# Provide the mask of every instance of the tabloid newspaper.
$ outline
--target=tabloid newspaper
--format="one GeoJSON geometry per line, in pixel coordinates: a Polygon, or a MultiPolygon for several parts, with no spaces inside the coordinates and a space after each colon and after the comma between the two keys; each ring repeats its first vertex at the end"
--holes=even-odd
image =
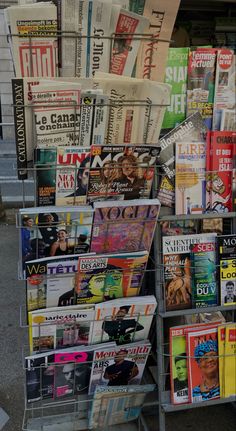
{"type": "Polygon", "coordinates": [[[109,254],[103,255],[99,254],[95,256],[88,256],[88,260],[85,256],[79,256],[78,265],[78,275],[76,279],[76,285],[77,303],[96,303],[104,301],[109,301],[116,298],[120,298],[138,295],[141,288],[143,278],[145,271],[148,258],[148,253],[144,251],[142,252],[109,254]]]}
{"type": "Polygon", "coordinates": [[[76,305],[78,306],[61,307],[57,307],[39,310],[30,311],[28,315],[29,321],[29,342],[31,354],[43,352],[51,350],[73,346],[90,344],[91,340],[93,320],[94,320],[94,306],[87,307],[76,305]]]}
{"type": "Polygon", "coordinates": [[[110,63],[109,72],[114,74],[121,75],[131,76],[133,71],[137,55],[141,42],[140,34],[146,34],[149,27],[149,20],[142,16],[119,7],[119,5],[113,4],[112,7],[111,20],[110,33],[112,36],[112,47],[110,63]]]}
{"type": "Polygon", "coordinates": [[[57,38],[57,8],[52,2],[44,2],[43,3],[26,5],[22,6],[16,5],[7,8],[6,15],[11,37],[11,45],[15,72],[17,77],[53,77],[57,76],[58,59],[57,38]]]}
{"type": "Polygon", "coordinates": [[[100,70],[105,72],[109,72],[109,63],[110,57],[109,52],[110,42],[109,38],[110,34],[110,21],[112,4],[110,0],[88,0],[76,2],[72,0],[61,0],[61,29],[64,36],[62,39],[62,65],[61,76],[65,76],[90,77],[94,75],[95,71],[100,70]]]}
{"type": "Polygon", "coordinates": [[[199,112],[197,112],[190,116],[178,126],[172,130],[159,140],[158,145],[160,146],[161,150],[158,156],[157,160],[163,172],[163,174],[160,179],[157,196],[163,206],[174,207],[175,203],[175,147],[177,140],[179,143],[184,142],[191,143],[200,142],[205,143],[205,140],[207,129],[199,112]]]}
{"type": "Polygon", "coordinates": [[[229,49],[223,48],[225,49],[218,49],[217,54],[216,66],[215,87],[214,103],[213,118],[212,130],[234,130],[230,127],[227,127],[225,120],[222,121],[222,113],[226,118],[226,111],[230,117],[235,118],[236,114],[235,107],[235,61],[234,51],[229,49]]]}
{"type": "Polygon", "coordinates": [[[233,159],[234,145],[236,148],[236,133],[228,131],[214,131],[212,132],[208,132],[207,147],[207,158],[206,162],[207,168],[207,181],[206,185],[207,199],[207,210],[211,212],[220,213],[230,212],[233,208],[233,192],[232,188],[233,184],[233,159]]]}
{"type": "Polygon", "coordinates": [[[52,81],[46,84],[41,84],[32,87],[32,100],[33,106],[36,137],[36,144],[38,148],[43,147],[47,147],[63,145],[79,145],[80,117],[80,110],[81,86],[76,83],[68,83],[52,81]]]}
{"type": "Polygon", "coordinates": [[[189,143],[187,142],[180,142],[176,141],[175,160],[175,211],[176,215],[181,214],[203,214],[206,210],[206,143],[200,142],[189,143]]]}
{"type": "Polygon", "coordinates": [[[99,200],[115,199],[122,200],[145,198],[149,198],[150,196],[156,162],[156,158],[158,153],[158,149],[153,147],[139,146],[107,146],[91,146],[91,160],[88,190],[88,202],[99,200]]]}
{"type": "Polygon", "coordinates": [[[94,202],[94,208],[95,212],[94,217],[91,244],[91,251],[96,253],[115,252],[133,252],[145,250],[149,252],[152,242],[158,216],[160,209],[159,199],[138,199],[140,200],[120,201],[94,202]]]}
{"type": "Polygon", "coordinates": [[[165,74],[165,69],[168,53],[169,44],[180,2],[180,0],[175,0],[170,3],[163,0],[158,0],[158,4],[155,0],[145,0],[143,1],[131,0],[130,5],[130,9],[134,12],[138,13],[148,18],[150,22],[148,32],[146,33],[150,34],[150,39],[146,38],[142,40],[140,49],[138,53],[135,75],[138,78],[150,79],[154,81],[163,82],[165,74]],[[165,39],[165,41],[159,40],[157,39],[165,39]]]}
{"type": "Polygon", "coordinates": [[[150,342],[148,340],[137,343],[128,344],[123,347],[118,346],[107,349],[104,343],[104,347],[94,351],[93,361],[89,387],[89,394],[94,393],[96,386],[99,385],[107,387],[134,384],[139,385],[141,381],[148,356],[150,352],[151,348],[150,342]]]}
{"type": "Polygon", "coordinates": [[[106,303],[97,304],[95,307],[95,318],[91,343],[95,344],[108,341],[114,341],[118,345],[124,345],[136,341],[136,342],[148,338],[150,328],[154,315],[157,304],[154,295],[147,295],[147,296],[128,298],[122,298],[113,300],[106,303]]]}
{"type": "Polygon", "coordinates": [[[190,257],[191,249],[194,244],[200,244],[210,242],[215,238],[216,234],[213,233],[209,234],[204,233],[204,234],[166,236],[162,237],[163,253],[164,277],[165,300],[166,308],[168,310],[173,310],[191,308],[192,304],[192,289],[191,282],[192,284],[193,271],[191,266],[190,257]]]}
{"type": "Polygon", "coordinates": [[[50,256],[58,256],[88,252],[90,247],[90,239],[93,215],[93,209],[88,206],[56,207],[37,207],[20,209],[17,215],[17,225],[19,229],[19,275],[20,279],[25,279],[25,262],[50,256]]]}
{"type": "Polygon", "coordinates": [[[220,289],[221,305],[224,306],[236,304],[236,248],[236,235],[234,234],[232,235],[222,235],[217,237],[217,241],[219,269],[218,275],[219,279],[220,289]]]}
{"type": "Polygon", "coordinates": [[[156,385],[150,384],[138,386],[133,385],[112,387],[97,386],[93,398],[92,407],[89,416],[89,428],[95,428],[95,429],[130,421],[137,419],[139,416],[147,393],[154,391],[156,385]]]}

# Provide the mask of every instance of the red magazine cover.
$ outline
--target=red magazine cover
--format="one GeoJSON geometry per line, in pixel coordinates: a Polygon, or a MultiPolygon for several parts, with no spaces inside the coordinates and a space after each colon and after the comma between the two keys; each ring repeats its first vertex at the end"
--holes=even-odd
{"type": "Polygon", "coordinates": [[[207,323],[195,323],[197,324],[179,326],[170,328],[169,333],[170,355],[170,372],[171,394],[171,400],[172,404],[184,404],[190,402],[189,383],[188,373],[187,342],[186,337],[189,332],[200,331],[211,328],[215,328],[222,322],[218,321],[220,322],[215,322],[210,325],[207,323]]]}
{"type": "Polygon", "coordinates": [[[188,358],[188,372],[190,403],[202,402],[221,397],[220,396],[219,369],[218,346],[218,329],[213,327],[198,331],[190,332],[186,333],[188,358]]]}
{"type": "Polygon", "coordinates": [[[233,146],[236,141],[236,132],[226,131],[216,131],[214,132],[208,133],[207,147],[207,155],[206,160],[207,171],[211,170],[211,173],[207,175],[207,184],[206,188],[208,199],[207,211],[218,213],[223,213],[232,211],[233,205],[232,193],[233,171],[233,146]]]}

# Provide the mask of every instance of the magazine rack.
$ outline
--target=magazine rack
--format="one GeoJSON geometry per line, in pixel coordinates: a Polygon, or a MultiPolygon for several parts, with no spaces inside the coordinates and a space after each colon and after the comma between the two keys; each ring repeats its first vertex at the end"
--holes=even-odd
{"type": "MultiPolygon", "coordinates": [[[[152,267],[146,275],[147,279],[150,275],[151,283],[155,291],[158,304],[158,310],[156,318],[156,328],[153,332],[153,349],[152,356],[157,364],[157,371],[155,375],[157,382],[158,391],[153,393],[150,400],[145,403],[143,411],[153,415],[153,412],[148,409],[158,406],[159,431],[165,431],[165,415],[169,412],[173,412],[181,410],[220,404],[235,401],[232,397],[223,399],[208,401],[203,403],[185,404],[177,406],[170,403],[170,393],[166,388],[166,377],[168,375],[166,363],[170,357],[169,351],[165,341],[164,332],[168,318],[175,318],[199,313],[199,309],[193,309],[177,311],[166,311],[164,304],[163,279],[163,266],[161,256],[161,234],[160,223],[163,221],[175,221],[213,219],[217,218],[230,220],[230,228],[231,232],[236,232],[236,213],[218,214],[205,214],[190,216],[176,216],[162,213],[159,219],[154,242],[154,249],[152,267]]],[[[28,431],[45,431],[43,430],[58,431],[61,429],[64,431],[77,431],[87,428],[88,424],[81,416],[83,416],[83,411],[88,411],[91,405],[91,399],[88,395],[83,400],[76,396],[72,399],[55,402],[49,402],[45,400],[41,400],[38,405],[30,405],[26,403],[23,425],[23,430],[28,431]]],[[[35,190],[36,191],[36,180],[38,167],[27,167],[27,171],[33,179],[35,190]]],[[[147,431],[149,428],[144,414],[141,414],[138,423],[138,430],[142,427],[147,431]]],[[[27,183],[22,179],[22,204],[25,208],[25,199],[27,183]]],[[[141,100],[131,101],[126,102],[127,104],[139,106],[147,107],[146,102],[141,100]]],[[[219,306],[205,308],[205,310],[210,312],[219,310],[226,311],[225,307],[219,306]]],[[[32,71],[32,49],[31,42],[35,34],[28,35],[31,55],[30,67],[32,71]]],[[[77,33],[68,35],[57,33],[59,39],[63,37],[78,38],[77,33]]],[[[113,34],[108,38],[112,42],[117,35],[121,38],[127,37],[127,35],[121,34],[113,34]]],[[[227,309],[232,315],[233,320],[236,306],[228,306],[227,309]]],[[[148,38],[152,43],[153,39],[148,35],[135,35],[136,38],[148,38]]],[[[144,378],[148,383],[153,381],[148,373],[144,378]]],[[[169,44],[169,40],[157,39],[169,44]]],[[[34,196],[34,206],[36,206],[36,192],[34,196]]],[[[147,141],[138,143],[148,145],[147,141]]],[[[23,107],[31,109],[33,108],[26,105],[23,107]]],[[[77,107],[82,105],[74,105],[75,111],[77,107]]],[[[36,136],[32,135],[33,143],[36,136]]],[[[55,170],[60,166],[54,165],[55,170]]],[[[76,175],[78,169],[74,167],[76,175]]],[[[150,286],[148,286],[148,293],[150,293],[150,286]]],[[[150,108],[161,105],[152,105],[150,108]]],[[[111,44],[110,42],[110,57],[111,55],[111,44]]],[[[106,105],[111,108],[113,104],[106,105]]],[[[147,123],[147,131],[149,127],[149,123],[147,123]]],[[[150,65],[152,60],[150,54],[150,65]]],[[[12,37],[19,37],[13,34],[12,37]]],[[[156,176],[160,175],[157,171],[156,176]]],[[[156,37],[153,41],[157,41],[156,37]]],[[[31,116],[33,120],[33,112],[31,116]]],[[[75,380],[73,384],[75,387],[75,380]]]]}

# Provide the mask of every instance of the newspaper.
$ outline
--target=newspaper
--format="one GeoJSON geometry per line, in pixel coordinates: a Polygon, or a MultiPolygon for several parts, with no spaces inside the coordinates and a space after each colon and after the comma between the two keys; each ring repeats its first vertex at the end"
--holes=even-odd
{"type": "Polygon", "coordinates": [[[12,36],[11,47],[16,76],[19,77],[29,76],[34,77],[53,77],[57,76],[58,57],[57,42],[57,9],[55,5],[50,2],[45,3],[17,6],[12,6],[7,9],[6,15],[8,23],[8,27],[12,36]]]}
{"type": "Polygon", "coordinates": [[[131,76],[136,59],[141,40],[139,35],[144,33],[147,31],[149,24],[149,20],[135,13],[133,13],[119,7],[119,5],[112,5],[111,26],[110,32],[113,37],[111,61],[110,66],[110,72],[119,75],[124,75],[131,76]]]}
{"type": "Polygon", "coordinates": [[[173,28],[180,2],[180,0],[174,0],[170,1],[162,0],[136,0],[131,0],[130,5],[131,10],[144,16],[149,19],[150,23],[148,31],[150,35],[150,39],[146,39],[142,41],[137,60],[135,76],[138,78],[150,79],[156,81],[163,82],[165,74],[165,69],[168,53],[169,44],[167,40],[170,40],[173,28]],[[157,39],[167,39],[166,43],[157,39]]]}
{"type": "Polygon", "coordinates": [[[80,0],[77,2],[74,0],[62,0],[61,5],[61,18],[62,42],[62,65],[61,76],[67,76],[88,77],[93,76],[96,70],[99,70],[108,72],[109,68],[109,49],[110,43],[109,38],[111,9],[112,5],[110,0],[80,0]]]}
{"type": "Polygon", "coordinates": [[[218,49],[216,64],[215,89],[214,102],[213,121],[212,130],[231,130],[233,129],[226,129],[222,123],[222,129],[221,128],[222,113],[226,110],[232,113],[232,117],[236,115],[235,108],[236,110],[235,93],[235,58],[234,51],[229,49],[218,49]]]}

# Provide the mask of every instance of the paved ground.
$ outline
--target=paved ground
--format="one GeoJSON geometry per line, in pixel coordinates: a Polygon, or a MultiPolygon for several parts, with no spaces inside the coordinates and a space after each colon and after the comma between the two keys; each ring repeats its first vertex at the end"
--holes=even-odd
{"type": "MultiPolygon", "coordinates": [[[[25,287],[23,282],[17,281],[18,237],[18,232],[14,225],[0,224],[0,289],[1,293],[0,298],[0,315],[1,319],[0,334],[1,351],[0,362],[0,405],[9,415],[10,419],[3,429],[3,431],[21,431],[24,407],[24,377],[22,357],[22,352],[23,346],[27,344],[27,329],[20,328],[20,306],[25,303],[25,287]]],[[[172,413],[167,416],[166,423],[166,431],[235,431],[236,427],[236,411],[231,404],[197,409],[181,412],[172,413]]],[[[158,431],[157,418],[154,407],[153,412],[154,416],[148,417],[149,431],[158,431]]],[[[133,430],[133,427],[119,426],[117,430],[122,431],[133,430]]],[[[11,214],[11,219],[14,223],[14,210],[11,214]]]]}

